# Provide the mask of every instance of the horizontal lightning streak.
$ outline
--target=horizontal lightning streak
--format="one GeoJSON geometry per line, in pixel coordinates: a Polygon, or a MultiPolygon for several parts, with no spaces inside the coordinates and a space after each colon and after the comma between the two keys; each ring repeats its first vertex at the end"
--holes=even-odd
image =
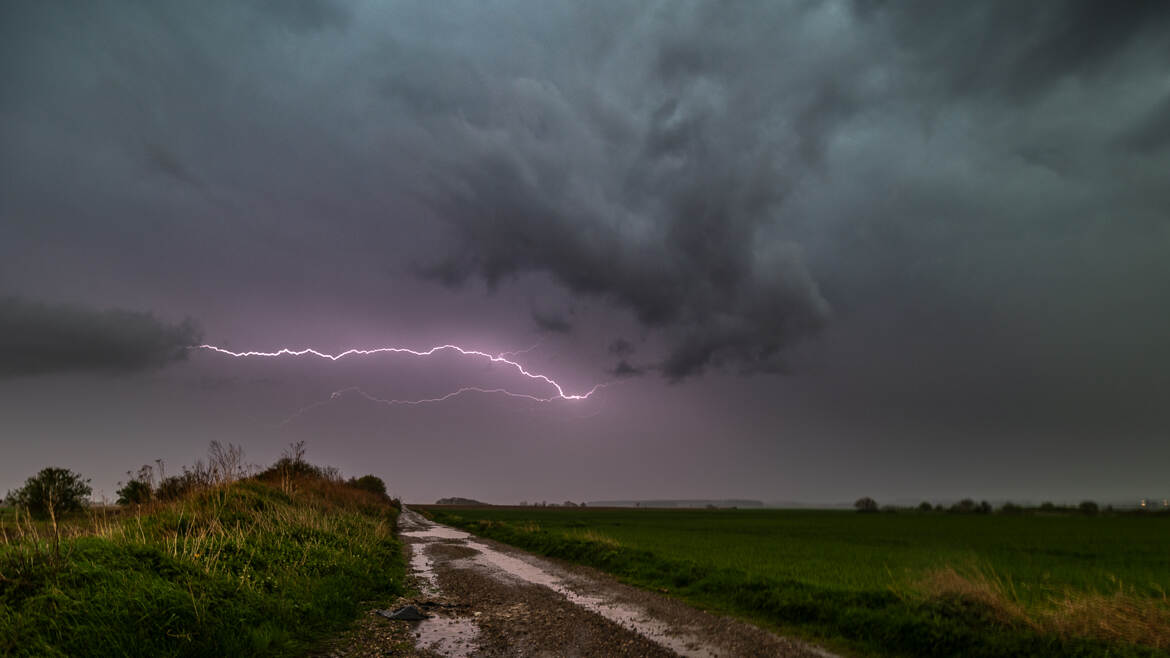
{"type": "MultiPolygon", "coordinates": [[[[575,400],[588,398],[605,384],[599,384],[584,393],[568,393],[552,378],[537,372],[530,372],[522,365],[502,355],[509,354],[518,354],[518,352],[502,352],[495,356],[479,350],[471,350],[450,344],[440,345],[424,350],[414,350],[407,348],[391,348],[351,349],[333,354],[309,348],[298,350],[283,348],[273,351],[234,351],[210,345],[193,345],[197,349],[214,351],[220,354],[238,358],[245,357],[313,356],[337,361],[348,356],[368,356],[380,354],[402,354],[414,356],[431,356],[440,351],[453,351],[465,356],[485,358],[492,363],[500,363],[511,366],[524,376],[550,385],[557,390],[557,395],[547,399],[532,397],[540,402],[551,402],[556,399],[575,400]]],[[[509,393],[518,397],[520,393],[509,393]]]]}
{"type": "Polygon", "coordinates": [[[411,405],[439,403],[470,392],[491,393],[545,403],[557,400],[579,400],[588,398],[608,384],[598,384],[583,393],[568,393],[552,378],[537,372],[531,372],[522,365],[503,355],[513,356],[525,354],[539,347],[538,343],[527,349],[492,355],[480,350],[471,350],[450,344],[440,345],[424,350],[414,350],[407,348],[391,348],[351,349],[333,354],[309,348],[297,350],[284,348],[273,351],[235,351],[208,344],[192,345],[192,349],[208,350],[236,358],[256,357],[313,356],[337,361],[348,356],[366,356],[382,354],[401,354],[420,357],[431,356],[440,351],[453,351],[460,355],[487,359],[491,362],[509,365],[524,376],[550,385],[557,391],[555,395],[547,397],[536,396],[503,389],[485,389],[478,386],[465,386],[440,397],[416,399],[387,399],[375,397],[355,386],[334,392],[326,399],[304,407],[282,422],[283,426],[315,407],[330,403],[350,392],[354,392],[371,402],[389,405],[411,405]]]}

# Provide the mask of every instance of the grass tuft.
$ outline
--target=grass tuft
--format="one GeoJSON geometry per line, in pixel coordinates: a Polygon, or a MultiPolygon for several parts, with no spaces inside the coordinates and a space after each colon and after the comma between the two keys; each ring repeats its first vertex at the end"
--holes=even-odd
{"type": "Polygon", "coordinates": [[[1044,604],[1030,608],[1022,605],[1008,581],[985,571],[962,573],[952,567],[930,571],[919,583],[919,589],[934,602],[957,597],[981,605],[1002,623],[1029,627],[1037,632],[1054,635],[1063,639],[1084,638],[1110,643],[1141,645],[1157,649],[1170,649],[1170,604],[1164,594],[1161,599],[1138,595],[1119,583],[1116,591],[1109,593],[1086,592],[1067,589],[1044,604]]]}
{"type": "Polygon", "coordinates": [[[253,478],[208,488],[171,502],[149,504],[133,509],[99,509],[67,519],[61,526],[61,556],[55,555],[45,525],[15,514],[0,523],[0,656],[171,656],[294,655],[353,621],[365,600],[391,598],[401,593],[405,567],[393,529],[398,509],[383,497],[316,476],[278,484],[253,478]]]}

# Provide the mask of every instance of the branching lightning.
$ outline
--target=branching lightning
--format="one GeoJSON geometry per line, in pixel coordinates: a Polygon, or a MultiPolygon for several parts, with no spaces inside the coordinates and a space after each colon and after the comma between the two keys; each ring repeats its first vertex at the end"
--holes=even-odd
{"type": "Polygon", "coordinates": [[[522,350],[492,354],[451,344],[440,345],[424,350],[417,350],[401,347],[353,348],[337,353],[324,352],[311,348],[297,349],[283,348],[273,351],[235,351],[209,344],[202,344],[191,348],[211,351],[235,358],[269,358],[309,356],[335,361],[348,357],[388,354],[398,354],[419,357],[428,357],[440,352],[449,351],[468,357],[486,360],[494,364],[502,364],[512,368],[525,377],[551,386],[555,393],[545,396],[517,392],[502,388],[489,388],[466,386],[437,397],[417,399],[385,399],[374,396],[355,386],[333,392],[328,399],[311,404],[299,410],[280,424],[285,425],[312,409],[339,399],[348,393],[355,393],[368,401],[388,405],[419,405],[443,402],[467,393],[498,394],[543,403],[555,402],[559,400],[576,401],[587,399],[600,389],[608,385],[602,382],[581,393],[567,393],[557,381],[546,375],[530,371],[512,358],[535,350],[540,344],[522,350]]]}
{"type": "MultiPolygon", "coordinates": [[[[417,399],[389,399],[377,397],[356,386],[352,386],[333,392],[328,399],[318,401],[304,407],[284,420],[280,425],[286,425],[312,409],[339,400],[347,394],[352,393],[370,402],[389,406],[406,405],[423,405],[443,402],[467,393],[499,394],[511,397],[525,399],[536,402],[552,402],[563,398],[558,396],[550,397],[543,397],[510,391],[502,388],[462,387],[454,391],[438,397],[417,399]]],[[[607,385],[603,383],[596,386],[590,393],[607,385]]]]}

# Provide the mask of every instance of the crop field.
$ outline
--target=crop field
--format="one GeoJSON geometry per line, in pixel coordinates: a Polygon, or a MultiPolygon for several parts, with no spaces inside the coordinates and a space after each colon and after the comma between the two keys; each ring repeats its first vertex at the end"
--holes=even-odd
{"type": "Polygon", "coordinates": [[[1163,655],[1170,647],[1170,517],[1165,515],[961,514],[907,512],[870,514],[839,511],[508,508],[428,509],[435,519],[538,552],[596,566],[634,584],[666,590],[691,602],[824,642],[837,649],[892,655],[1163,655]]]}

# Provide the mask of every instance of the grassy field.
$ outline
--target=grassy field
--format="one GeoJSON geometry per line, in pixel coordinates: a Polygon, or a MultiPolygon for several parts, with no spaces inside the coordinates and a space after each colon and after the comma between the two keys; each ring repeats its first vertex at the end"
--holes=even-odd
{"type": "Polygon", "coordinates": [[[1170,649],[1170,516],[1134,515],[1085,516],[1073,514],[986,515],[906,512],[874,514],[835,511],[566,509],[548,508],[427,508],[436,519],[531,550],[595,566],[632,583],[669,592],[700,605],[861,652],[897,655],[1165,655],[1170,649]]]}
{"type": "Polygon", "coordinates": [[[170,656],[295,655],[355,620],[365,601],[391,599],[402,591],[405,565],[393,531],[397,510],[388,499],[338,482],[312,477],[269,483],[252,478],[195,492],[179,500],[118,511],[90,510],[62,520],[59,546],[50,524],[15,517],[11,508],[0,521],[0,656],[170,656]]]}

